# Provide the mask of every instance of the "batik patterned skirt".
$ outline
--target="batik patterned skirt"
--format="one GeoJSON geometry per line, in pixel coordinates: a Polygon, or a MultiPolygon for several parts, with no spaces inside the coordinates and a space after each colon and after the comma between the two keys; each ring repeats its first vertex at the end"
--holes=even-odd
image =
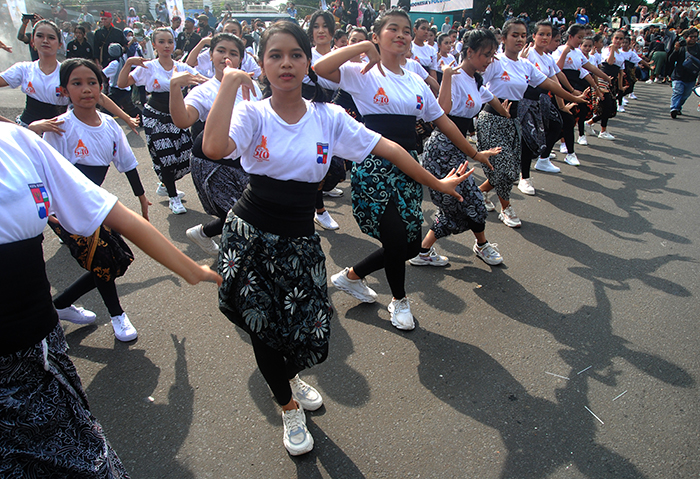
{"type": "Polygon", "coordinates": [[[192,179],[198,195],[204,209],[209,215],[219,216],[221,211],[228,212],[243,193],[249,182],[249,175],[240,167],[231,166],[200,158],[193,155],[190,162],[192,179]]]}
{"type": "Polygon", "coordinates": [[[173,122],[170,114],[155,109],[147,104],[143,110],[143,124],[149,150],[153,163],[154,171],[162,182],[161,172],[165,169],[170,170],[175,180],[180,179],[190,172],[190,159],[193,142],[189,129],[179,129],[173,122]]]}
{"type": "Polygon", "coordinates": [[[5,356],[0,356],[0,478],[129,478],[123,465],[107,440],[101,426],[90,412],[86,396],[74,365],[66,353],[67,346],[61,325],[57,324],[53,331],[41,342],[27,349],[5,356]]]}
{"type": "Polygon", "coordinates": [[[330,325],[333,310],[328,297],[325,261],[318,234],[307,237],[283,237],[262,231],[249,224],[230,211],[222,232],[218,270],[224,279],[219,291],[219,308],[227,318],[250,334],[258,337],[268,346],[282,353],[289,363],[301,371],[325,360],[327,356],[330,325]]]}
{"type": "MultiPolygon", "coordinates": [[[[386,159],[371,154],[362,162],[353,164],[351,179],[351,191],[353,214],[362,232],[376,239],[380,239],[379,228],[380,221],[389,202],[393,202],[397,209],[405,225],[408,243],[417,239],[421,236],[423,187],[386,159]]],[[[417,161],[416,151],[407,152],[417,161]]]]}
{"type": "Polygon", "coordinates": [[[482,151],[501,146],[503,150],[498,154],[490,157],[489,160],[495,170],[491,170],[487,165],[482,164],[482,168],[486,177],[500,198],[509,201],[513,183],[519,178],[521,166],[521,138],[520,127],[516,119],[508,118],[482,110],[478,117],[477,128],[477,150],[482,151]]]}
{"type": "MultiPolygon", "coordinates": [[[[455,189],[463,198],[463,202],[450,195],[430,189],[431,199],[438,209],[432,228],[437,238],[461,233],[470,229],[470,221],[483,224],[486,220],[487,214],[483,201],[483,196],[471,175],[455,189]]],[[[423,161],[423,167],[437,178],[445,178],[451,171],[470,159],[458,148],[439,130],[435,130],[426,143],[423,161]]]]}

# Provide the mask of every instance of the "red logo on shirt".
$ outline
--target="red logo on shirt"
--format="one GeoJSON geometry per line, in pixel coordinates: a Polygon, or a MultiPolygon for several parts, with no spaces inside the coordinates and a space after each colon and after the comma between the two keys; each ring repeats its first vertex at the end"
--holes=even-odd
{"type": "Polygon", "coordinates": [[[538,62],[536,62],[535,65],[538,69],[539,70],[541,71],[541,68],[538,62]]]}
{"type": "Polygon", "coordinates": [[[567,57],[565,63],[568,65],[573,65],[573,58],[571,57],[567,57]]]}
{"type": "Polygon", "coordinates": [[[317,143],[317,163],[320,164],[325,164],[327,163],[328,151],[328,144],[326,143],[319,143],[321,142],[317,143]]]}
{"type": "Polygon", "coordinates": [[[511,80],[511,79],[507,71],[504,71],[500,78],[501,78],[502,81],[507,82],[511,80]]]}
{"type": "Polygon", "coordinates": [[[387,104],[389,103],[389,99],[384,90],[381,86],[377,91],[377,92],[374,96],[374,103],[377,104],[387,104]]]}
{"type": "Polygon", "coordinates": [[[472,109],[470,108],[474,108],[475,104],[474,100],[473,99],[469,93],[466,103],[466,107],[472,109]]]}
{"type": "Polygon", "coordinates": [[[160,89],[160,85],[157,79],[154,79],[153,88],[156,89],[160,89]]]}
{"type": "Polygon", "coordinates": [[[416,97],[417,105],[416,107],[418,110],[422,110],[424,105],[424,101],[422,96],[421,95],[417,95],[416,97]]]}
{"type": "Polygon", "coordinates": [[[88,149],[80,138],[77,146],[74,151],[75,156],[81,158],[85,157],[89,155],[89,151],[88,149]]]}
{"type": "Polygon", "coordinates": [[[36,92],[33,86],[31,81],[29,81],[27,87],[27,93],[35,94],[36,92]]]}
{"type": "Polygon", "coordinates": [[[39,218],[43,219],[47,217],[50,204],[49,196],[42,182],[36,184],[30,184],[28,185],[37,207],[39,218]]]}
{"type": "Polygon", "coordinates": [[[267,139],[263,134],[262,139],[260,144],[256,146],[255,151],[253,157],[259,162],[265,161],[269,161],[269,151],[267,147],[267,139]]]}

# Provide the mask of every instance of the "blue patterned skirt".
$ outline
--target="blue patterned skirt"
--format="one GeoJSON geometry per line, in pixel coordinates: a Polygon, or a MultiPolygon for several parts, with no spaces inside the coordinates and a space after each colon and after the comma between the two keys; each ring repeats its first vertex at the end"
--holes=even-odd
{"type": "MultiPolygon", "coordinates": [[[[404,173],[392,163],[381,157],[371,154],[362,162],[353,164],[351,180],[351,192],[353,215],[363,233],[380,240],[379,227],[380,221],[389,202],[393,202],[402,218],[406,228],[408,242],[414,241],[420,237],[423,218],[422,212],[423,186],[404,173]]],[[[416,151],[407,151],[417,161],[416,151]]]]}
{"type": "Polygon", "coordinates": [[[301,370],[322,362],[327,358],[330,332],[330,322],[333,312],[328,296],[325,261],[318,234],[307,237],[283,237],[261,231],[229,211],[222,233],[218,269],[224,280],[219,290],[219,308],[226,317],[251,335],[255,335],[270,347],[282,353],[290,364],[301,370]]]}
{"type": "Polygon", "coordinates": [[[27,349],[5,356],[0,356],[0,477],[57,478],[73,477],[88,478],[129,478],[123,465],[107,440],[101,426],[89,411],[87,399],[74,365],[66,353],[67,346],[61,325],[57,324],[53,331],[41,342],[27,349]]]}

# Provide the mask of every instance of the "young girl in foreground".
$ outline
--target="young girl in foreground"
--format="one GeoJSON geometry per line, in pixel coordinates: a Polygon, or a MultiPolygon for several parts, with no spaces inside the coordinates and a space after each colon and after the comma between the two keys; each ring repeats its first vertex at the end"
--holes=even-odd
{"type": "Polygon", "coordinates": [[[133,242],[146,253],[193,284],[203,280],[220,282],[221,278],[207,267],[200,266],[182,253],[148,222],[119,203],[116,197],[95,185],[38,136],[16,125],[0,122],[0,261],[4,265],[0,272],[0,395],[3,399],[0,416],[3,432],[0,436],[0,469],[2,477],[52,477],[119,478],[128,477],[123,465],[107,440],[101,426],[90,412],[87,399],[75,367],[68,355],[63,330],[53,305],[43,257],[42,239],[48,216],[55,214],[64,226],[77,234],[89,236],[102,224],[112,227],[133,242]]]}
{"type": "MultiPolygon", "coordinates": [[[[61,66],[60,79],[62,94],[70,98],[73,109],[57,118],[62,124],[63,134],[48,132],[44,134],[44,139],[83,173],[89,179],[99,186],[103,183],[110,165],[113,161],[118,171],[126,174],[134,194],[139,198],[143,217],[148,220],[148,202],[136,168],[138,163],[122,130],[111,117],[97,111],[96,107],[102,87],[102,73],[95,63],[89,60],[78,58],[66,60],[61,66]]],[[[137,337],[137,333],[120,303],[114,278],[106,281],[91,270],[83,275],[53,301],[60,318],[80,324],[86,324],[95,320],[94,313],[72,306],[73,302],[91,290],[97,288],[109,312],[116,338],[121,341],[131,341],[137,337]]]]}
{"type": "MultiPolygon", "coordinates": [[[[340,87],[352,95],[367,127],[399,143],[417,162],[415,125],[418,118],[428,122],[432,121],[463,153],[477,161],[489,164],[488,156],[477,152],[443,111],[426,84],[416,75],[407,71],[401,66],[411,35],[410,19],[404,10],[393,9],[378,19],[374,27],[374,42],[364,42],[329,53],[315,64],[317,74],[340,83],[340,87]],[[361,53],[365,54],[371,59],[367,65],[354,63],[349,60],[361,53]]],[[[331,280],[336,287],[364,302],[376,302],[377,294],[364,283],[363,278],[375,271],[384,269],[393,297],[388,307],[393,325],[399,329],[410,330],[415,327],[405,289],[405,275],[406,261],[420,253],[422,217],[422,186],[398,169],[384,156],[373,152],[365,161],[352,167],[352,192],[353,214],[363,232],[381,241],[382,247],[351,267],[332,276],[331,280]]]]}
{"type": "Polygon", "coordinates": [[[132,57],[127,60],[119,75],[117,87],[122,88],[135,84],[144,85],[151,95],[143,111],[143,123],[149,149],[153,162],[154,170],[161,182],[156,194],[169,197],[169,207],[174,214],[185,214],[186,210],[181,202],[182,193],[177,191],[175,182],[190,172],[190,157],[192,145],[192,138],[189,131],[177,128],[173,123],[169,110],[170,79],[175,72],[186,71],[197,76],[200,84],[208,79],[198,74],[195,69],[184,63],[175,61],[171,57],[175,46],[172,31],[168,28],[159,28],[154,31],[152,43],[158,55],[155,60],[147,61],[141,57],[132,57]],[[131,71],[132,66],[138,67],[131,71]]]}
{"type": "Polygon", "coordinates": [[[313,440],[307,428],[304,409],[315,410],[322,406],[322,398],[316,390],[299,379],[298,372],[325,360],[328,353],[329,324],[332,312],[327,292],[325,260],[314,226],[314,205],[318,184],[325,177],[333,154],[355,162],[361,161],[371,152],[390,159],[418,180],[433,188],[457,195],[454,189],[466,176],[466,164],[443,180],[438,180],[423,169],[398,145],[363,127],[338,106],[304,100],[301,95],[303,78],[307,75],[317,84],[314,71],[310,68],[312,55],[309,39],[301,28],[290,22],[278,22],[265,30],[260,42],[261,67],[270,84],[271,97],[260,102],[241,102],[233,110],[236,92],[240,86],[252,88],[251,78],[243,72],[227,67],[204,131],[203,151],[210,158],[241,158],[241,165],[250,175],[250,185],[228,215],[222,235],[219,268],[225,279],[219,291],[219,307],[226,316],[250,335],[258,367],[282,409],[284,428],[283,444],[291,455],[299,455],[312,450],[313,440]]]}
{"type": "MultiPolygon", "coordinates": [[[[231,207],[240,197],[248,184],[248,174],[241,168],[239,160],[213,161],[203,156],[201,149],[202,140],[201,133],[195,136],[190,164],[193,183],[205,211],[217,218],[204,225],[200,224],[186,230],[186,236],[206,252],[214,256],[218,256],[219,247],[212,238],[221,234],[226,216],[231,207]]],[[[181,89],[186,86],[199,84],[198,77],[188,72],[175,73],[171,79],[170,110],[175,126],[184,129],[194,126],[197,121],[206,122],[209,113],[220,87],[224,69],[227,63],[234,68],[240,68],[241,60],[245,54],[244,45],[238,37],[228,33],[220,33],[210,39],[210,56],[215,74],[213,78],[191,90],[184,100],[181,89]]],[[[263,96],[255,83],[255,93],[249,98],[258,102],[263,96]]],[[[237,103],[243,100],[240,89],[237,93],[237,103]]]]}

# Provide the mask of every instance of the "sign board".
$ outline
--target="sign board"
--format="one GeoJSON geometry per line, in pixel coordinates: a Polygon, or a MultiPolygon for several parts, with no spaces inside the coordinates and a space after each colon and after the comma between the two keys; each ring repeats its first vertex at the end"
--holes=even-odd
{"type": "MultiPolygon", "coordinates": [[[[412,13],[416,12],[437,13],[456,11],[473,8],[473,0],[411,0],[411,7],[410,12],[412,13]]],[[[398,0],[391,0],[391,6],[394,7],[398,4],[398,0]]]]}

